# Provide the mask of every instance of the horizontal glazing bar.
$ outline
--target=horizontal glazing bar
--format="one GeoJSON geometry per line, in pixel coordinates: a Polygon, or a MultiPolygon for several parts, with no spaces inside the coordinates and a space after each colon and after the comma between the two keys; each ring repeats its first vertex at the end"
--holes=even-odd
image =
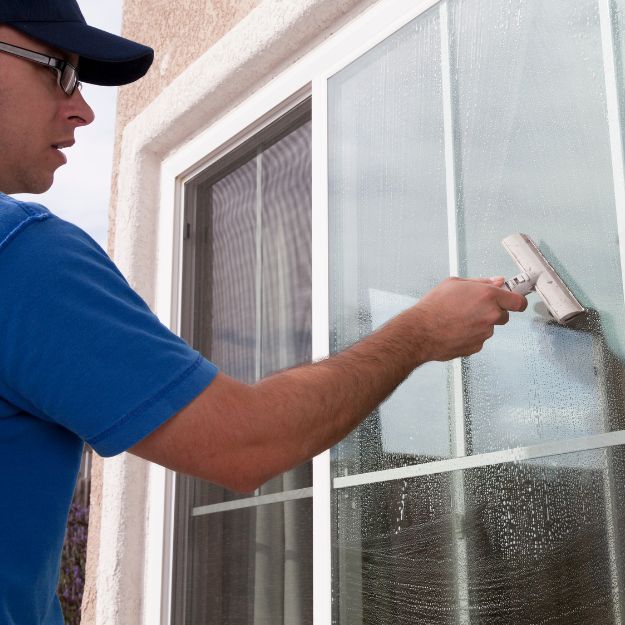
{"type": "Polygon", "coordinates": [[[334,488],[345,488],[367,484],[430,475],[511,462],[516,462],[550,456],[579,452],[625,444],[625,430],[599,434],[581,438],[549,442],[541,444],[461,457],[423,463],[421,464],[336,478],[332,481],[334,488]]]}
{"type": "Polygon", "coordinates": [[[230,511],[238,509],[288,501],[307,498],[311,498],[313,494],[313,488],[309,487],[300,489],[253,497],[221,503],[201,506],[192,509],[192,516],[199,516],[230,511]]]}

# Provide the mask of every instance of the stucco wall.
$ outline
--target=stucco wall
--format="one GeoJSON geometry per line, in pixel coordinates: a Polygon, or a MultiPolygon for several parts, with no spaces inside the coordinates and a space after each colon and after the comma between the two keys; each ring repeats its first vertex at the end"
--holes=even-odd
{"type": "MultiPolygon", "coordinates": [[[[172,82],[182,71],[259,4],[261,0],[157,0],[124,0],[122,32],[125,36],[150,46],[155,49],[155,61],[147,75],[140,81],[120,88],[118,93],[111,203],[109,217],[108,251],[114,257],[115,221],[117,192],[122,134],[128,122],[134,118],[172,82]]],[[[87,582],[83,600],[82,625],[95,625],[97,589],[94,583],[99,558],[100,510],[102,495],[102,459],[94,454],[92,473],[91,507],[87,561],[87,582]]]]}
{"type": "Polygon", "coordinates": [[[119,157],[121,146],[121,137],[126,124],[138,114],[193,61],[202,54],[261,2],[260,0],[181,0],[124,0],[122,32],[125,36],[150,46],[155,49],[155,61],[147,75],[140,81],[120,88],[117,105],[116,133],[109,232],[109,252],[113,254],[114,229],[119,157]]]}

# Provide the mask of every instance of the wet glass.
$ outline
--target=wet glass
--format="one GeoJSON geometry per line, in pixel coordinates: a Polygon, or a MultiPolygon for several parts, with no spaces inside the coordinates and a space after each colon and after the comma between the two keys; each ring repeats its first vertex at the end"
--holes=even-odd
{"type": "MultiPolygon", "coordinates": [[[[431,11],[409,24],[328,80],[330,288],[331,351],[339,351],[368,333],[417,300],[449,273],[446,201],[439,20],[437,11],[431,11]]],[[[334,449],[335,474],[355,473],[415,462],[415,458],[433,458],[449,456],[448,365],[432,362],[411,376],[358,430],[334,449]]]]}
{"type": "MultiPolygon", "coordinates": [[[[450,434],[460,422],[466,453],[472,454],[618,430],[624,427],[625,310],[606,101],[599,8],[594,0],[543,2],[536,0],[465,0],[447,3],[451,101],[443,101],[439,8],[428,11],[328,80],[330,193],[331,343],[333,351],[347,346],[408,306],[450,272],[449,250],[457,247],[460,276],[515,275],[519,270],[500,244],[503,237],[520,231],[530,235],[590,313],[567,328],[554,323],[537,295],[530,295],[528,310],[500,328],[480,353],[462,361],[461,393],[448,365],[436,363],[420,368],[334,452],[334,471],[337,476],[425,462],[454,455],[450,434]],[[448,233],[445,178],[454,164],[456,230],[448,233]],[[442,110],[449,106],[454,152],[445,154],[442,110]],[[453,407],[459,394],[465,405],[453,407]]],[[[623,2],[617,9],[616,42],[622,41],[623,2]]]]}
{"type": "Polygon", "coordinates": [[[516,462],[335,490],[334,499],[336,534],[334,549],[336,563],[334,621],[341,625],[375,624],[380,625],[519,625],[614,625],[623,619],[625,566],[622,559],[624,511],[625,455],[622,447],[516,462]]]}
{"type": "Polygon", "coordinates": [[[625,451],[617,447],[459,471],[450,442],[453,429],[463,429],[467,455],[523,446],[574,439],[625,429],[625,312],[611,150],[613,146],[606,101],[604,58],[614,52],[622,118],[624,2],[509,0],[455,0],[434,7],[328,80],[330,208],[331,344],[334,351],[347,346],[410,304],[449,272],[451,249],[463,276],[513,275],[520,272],[500,244],[505,235],[521,232],[530,235],[589,312],[570,326],[556,325],[536,295],[530,296],[530,307],[497,332],[480,353],[450,367],[420,370],[333,452],[333,475],[339,477],[443,459],[444,468],[423,477],[371,483],[362,475],[362,486],[333,489],[333,572],[334,622],[343,624],[617,624],[625,618],[623,544],[625,451]],[[444,98],[445,65],[440,42],[448,43],[450,98],[444,98]],[[446,196],[445,178],[453,165],[453,199],[446,196]],[[455,229],[447,231],[447,205],[453,203],[455,229]],[[453,134],[453,152],[444,152],[445,129],[453,134]],[[608,32],[614,33],[615,50],[606,50],[608,32]],[[452,126],[443,128],[442,111],[447,110],[452,126]]]}
{"type": "Polygon", "coordinates": [[[538,296],[530,295],[528,312],[513,317],[479,353],[464,362],[468,446],[471,454],[565,438],[580,437],[623,428],[625,335],[622,276],[606,107],[605,84],[598,2],[591,0],[540,2],[484,0],[477,2],[458,1],[451,4],[450,46],[457,61],[454,100],[457,139],[458,209],[460,259],[463,276],[513,274],[519,271],[500,244],[500,239],[520,231],[531,236],[584,306],[592,311],[584,321],[567,328],[554,324],[538,296]]]}

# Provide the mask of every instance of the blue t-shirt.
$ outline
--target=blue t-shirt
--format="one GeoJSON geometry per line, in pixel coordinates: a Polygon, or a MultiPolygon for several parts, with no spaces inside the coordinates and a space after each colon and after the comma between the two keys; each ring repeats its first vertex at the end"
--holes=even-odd
{"type": "Polygon", "coordinates": [[[111,456],[128,449],[192,401],[214,378],[218,369],[158,321],[103,251],[86,233],[36,204],[19,202],[0,193],[0,624],[5,625],[64,625],[56,592],[65,527],[85,440],[102,456],[111,456]]]}

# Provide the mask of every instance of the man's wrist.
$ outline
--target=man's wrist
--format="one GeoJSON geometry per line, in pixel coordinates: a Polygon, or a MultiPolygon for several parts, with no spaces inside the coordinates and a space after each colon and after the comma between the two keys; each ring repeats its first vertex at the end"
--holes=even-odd
{"type": "Polygon", "coordinates": [[[402,332],[403,336],[407,338],[413,357],[413,369],[424,363],[434,359],[434,347],[431,341],[433,322],[430,311],[425,307],[418,304],[406,310],[398,316],[398,320],[403,323],[402,332]]]}

